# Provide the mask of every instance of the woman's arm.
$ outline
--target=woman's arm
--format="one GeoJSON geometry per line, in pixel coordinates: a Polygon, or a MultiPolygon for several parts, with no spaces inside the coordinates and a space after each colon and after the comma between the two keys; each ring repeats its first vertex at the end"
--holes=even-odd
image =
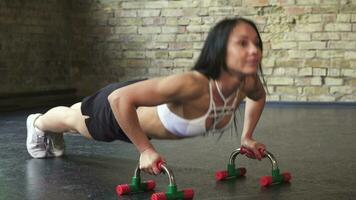
{"type": "Polygon", "coordinates": [[[153,79],[139,82],[116,90],[108,96],[108,100],[112,109],[115,118],[119,125],[141,154],[140,161],[140,168],[149,173],[153,174],[158,174],[159,172],[155,165],[158,160],[162,159],[156,152],[154,148],[140,126],[137,113],[135,108],[142,106],[153,106],[169,102],[176,102],[194,98],[198,94],[197,89],[192,82],[194,82],[194,77],[190,74],[186,74],[174,75],[158,79],[153,79]]]}
{"type": "Polygon", "coordinates": [[[259,143],[252,138],[253,133],[256,126],[263,111],[265,103],[266,97],[266,93],[260,80],[257,76],[249,83],[245,83],[248,85],[253,85],[253,88],[248,91],[247,94],[245,109],[244,124],[241,139],[241,144],[254,152],[255,156],[258,160],[262,159],[263,154],[261,154],[265,149],[265,145],[259,143]]]}

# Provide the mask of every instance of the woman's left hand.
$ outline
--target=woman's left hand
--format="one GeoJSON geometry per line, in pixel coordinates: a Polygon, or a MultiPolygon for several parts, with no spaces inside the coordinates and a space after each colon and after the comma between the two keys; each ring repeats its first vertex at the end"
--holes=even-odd
{"type": "Polygon", "coordinates": [[[241,145],[254,153],[254,157],[250,157],[253,158],[255,158],[259,160],[261,160],[264,156],[265,155],[264,153],[266,149],[266,146],[263,144],[256,141],[256,140],[246,138],[241,141],[241,145]]]}

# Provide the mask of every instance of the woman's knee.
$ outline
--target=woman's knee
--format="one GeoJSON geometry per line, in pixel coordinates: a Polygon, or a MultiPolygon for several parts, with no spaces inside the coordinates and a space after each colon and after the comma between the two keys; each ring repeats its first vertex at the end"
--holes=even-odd
{"type": "Polygon", "coordinates": [[[72,109],[79,110],[80,110],[81,106],[81,102],[77,102],[79,103],[76,103],[69,107],[72,109]]]}

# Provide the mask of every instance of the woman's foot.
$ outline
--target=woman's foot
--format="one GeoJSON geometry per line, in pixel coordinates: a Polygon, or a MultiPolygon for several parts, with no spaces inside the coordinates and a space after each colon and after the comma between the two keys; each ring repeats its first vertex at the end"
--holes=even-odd
{"type": "Polygon", "coordinates": [[[48,137],[49,141],[49,146],[50,144],[49,150],[50,154],[51,154],[55,157],[59,157],[63,155],[64,153],[65,146],[64,143],[63,133],[58,133],[46,132],[46,136],[48,137]]]}
{"type": "Polygon", "coordinates": [[[57,157],[62,156],[64,153],[64,145],[63,134],[61,133],[46,133],[35,127],[35,121],[42,115],[39,113],[35,114],[32,114],[28,116],[26,124],[27,126],[27,139],[26,143],[27,149],[30,155],[34,158],[38,158],[57,157]]]}
{"type": "Polygon", "coordinates": [[[27,130],[27,137],[26,144],[28,152],[33,158],[46,158],[48,153],[47,154],[48,148],[48,141],[46,135],[42,132],[35,128],[34,123],[39,116],[42,114],[38,113],[37,114],[33,114],[29,115],[26,122],[27,130]]]}

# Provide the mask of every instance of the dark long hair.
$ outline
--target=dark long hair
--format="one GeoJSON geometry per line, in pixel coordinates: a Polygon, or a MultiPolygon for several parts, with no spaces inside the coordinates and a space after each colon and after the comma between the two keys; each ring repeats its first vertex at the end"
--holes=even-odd
{"type": "MultiPolygon", "coordinates": [[[[200,72],[209,78],[216,79],[218,78],[222,70],[227,71],[226,57],[228,40],[231,33],[236,26],[241,23],[245,23],[251,26],[256,32],[260,42],[258,46],[262,52],[263,50],[263,46],[261,37],[257,28],[254,22],[248,19],[240,17],[233,18],[227,18],[222,20],[215,25],[210,31],[204,44],[199,57],[192,69],[200,72]]],[[[261,63],[260,62],[258,70],[265,86],[266,84],[263,74],[261,63]]]]}

